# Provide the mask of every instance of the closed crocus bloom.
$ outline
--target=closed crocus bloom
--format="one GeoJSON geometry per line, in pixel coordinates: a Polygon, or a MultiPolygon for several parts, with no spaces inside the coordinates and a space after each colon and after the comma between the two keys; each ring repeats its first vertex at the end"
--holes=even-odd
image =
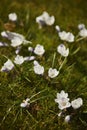
{"type": "Polygon", "coordinates": [[[11,13],[9,15],[8,14],[9,20],[13,21],[17,21],[17,14],[15,13],[11,13]]]}
{"type": "Polygon", "coordinates": [[[24,60],[23,56],[17,55],[15,58],[14,63],[20,65],[24,62],[24,60]]]}
{"type": "Polygon", "coordinates": [[[82,98],[78,98],[74,100],[71,102],[72,107],[75,109],[77,109],[83,105],[83,101],[82,98]]]}
{"type": "Polygon", "coordinates": [[[57,93],[57,98],[55,100],[56,103],[57,101],[59,109],[62,110],[67,108],[71,106],[71,103],[69,101],[70,99],[68,97],[68,93],[65,93],[63,90],[59,93],[57,93]]]}
{"type": "Polygon", "coordinates": [[[79,30],[81,30],[85,28],[85,25],[83,24],[79,24],[78,27],[79,30]]]}
{"type": "Polygon", "coordinates": [[[28,57],[24,57],[24,61],[31,61],[35,59],[35,56],[26,56],[28,57]]]}
{"type": "Polygon", "coordinates": [[[34,61],[34,72],[39,75],[43,75],[44,71],[44,67],[40,65],[37,61],[34,61]]]}
{"type": "Polygon", "coordinates": [[[57,48],[57,52],[61,54],[62,56],[67,57],[69,54],[69,48],[66,48],[64,44],[60,44],[57,48]]]}
{"type": "Polygon", "coordinates": [[[87,29],[85,28],[84,28],[80,30],[79,35],[79,36],[83,37],[87,37],[87,29]]]}
{"type": "Polygon", "coordinates": [[[2,66],[1,71],[9,71],[13,69],[14,65],[10,59],[8,59],[6,63],[5,61],[3,68],[2,66]]]}
{"type": "Polygon", "coordinates": [[[37,44],[34,50],[34,53],[37,55],[42,56],[45,52],[45,50],[43,46],[39,44],[37,44]]]}
{"type": "Polygon", "coordinates": [[[55,27],[55,29],[59,32],[60,32],[60,28],[57,24],[55,27]]]}
{"type": "Polygon", "coordinates": [[[70,115],[67,115],[65,118],[65,122],[68,123],[70,120],[70,115]]]}
{"type": "Polygon", "coordinates": [[[48,72],[48,76],[51,78],[55,78],[57,75],[58,77],[59,71],[56,70],[58,69],[55,69],[49,68],[48,72]]]}

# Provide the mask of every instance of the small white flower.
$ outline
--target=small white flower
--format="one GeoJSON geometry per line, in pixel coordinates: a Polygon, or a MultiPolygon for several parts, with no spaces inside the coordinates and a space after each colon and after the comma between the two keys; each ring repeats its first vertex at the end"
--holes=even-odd
{"type": "Polygon", "coordinates": [[[82,98],[78,98],[74,100],[71,102],[72,107],[75,109],[77,109],[83,105],[83,101],[82,98]]]}
{"type": "Polygon", "coordinates": [[[17,14],[15,13],[11,13],[9,15],[8,14],[9,20],[13,21],[17,21],[17,14]]]}
{"type": "Polygon", "coordinates": [[[24,108],[29,106],[31,104],[29,103],[30,99],[28,97],[25,101],[24,99],[23,101],[20,105],[20,107],[24,108]]]}
{"type": "Polygon", "coordinates": [[[70,115],[67,115],[65,118],[65,122],[68,123],[70,120],[70,115]]]}
{"type": "Polygon", "coordinates": [[[36,16],[36,21],[39,25],[39,28],[43,28],[41,27],[46,24],[46,25],[50,26],[54,24],[55,20],[54,16],[49,16],[49,14],[48,13],[44,11],[43,14],[37,17],[36,16]]]}
{"type": "Polygon", "coordinates": [[[28,57],[24,57],[24,61],[31,61],[35,59],[35,56],[26,56],[28,57]]]}
{"type": "Polygon", "coordinates": [[[79,36],[83,37],[87,37],[87,29],[84,28],[80,30],[79,35],[79,36]]]}
{"type": "Polygon", "coordinates": [[[34,50],[34,53],[40,56],[42,56],[45,52],[45,50],[43,46],[39,44],[37,44],[34,50]]]}
{"type": "Polygon", "coordinates": [[[67,57],[69,54],[69,48],[66,49],[65,45],[64,44],[60,44],[57,48],[57,52],[59,52],[62,56],[67,57]]]}
{"type": "Polygon", "coordinates": [[[69,42],[74,42],[74,35],[72,33],[63,31],[58,33],[61,40],[63,40],[69,42]]]}
{"type": "Polygon", "coordinates": [[[55,29],[59,32],[60,32],[60,28],[57,24],[55,27],[55,29]]]}
{"type": "Polygon", "coordinates": [[[44,67],[40,65],[37,61],[34,61],[34,72],[39,75],[43,75],[44,71],[44,67]]]}
{"type": "Polygon", "coordinates": [[[6,63],[5,61],[3,68],[2,66],[1,71],[9,71],[13,69],[14,65],[10,59],[8,59],[6,63]]]}
{"type": "Polygon", "coordinates": [[[55,99],[55,103],[56,102],[60,105],[58,106],[60,110],[62,110],[71,106],[71,103],[69,101],[70,99],[68,97],[68,93],[65,93],[63,90],[59,93],[57,93],[57,99],[55,99]]]}
{"type": "Polygon", "coordinates": [[[56,70],[58,69],[55,69],[49,68],[48,72],[48,76],[51,78],[55,78],[57,75],[58,77],[59,71],[56,70]]]}
{"type": "Polygon", "coordinates": [[[85,25],[83,24],[79,24],[78,27],[79,30],[81,30],[85,28],[85,25]]]}
{"type": "Polygon", "coordinates": [[[17,55],[15,58],[14,63],[20,65],[24,62],[24,60],[23,56],[17,55]]]}

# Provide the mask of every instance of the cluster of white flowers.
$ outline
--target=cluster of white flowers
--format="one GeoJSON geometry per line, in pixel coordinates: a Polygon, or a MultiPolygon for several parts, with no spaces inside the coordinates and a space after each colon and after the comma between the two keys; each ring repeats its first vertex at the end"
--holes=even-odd
{"type": "MultiPolygon", "coordinates": [[[[44,67],[39,64],[38,61],[34,61],[34,70],[35,74],[42,75],[44,74],[44,67]]],[[[56,70],[58,69],[55,69],[49,68],[48,72],[48,76],[51,78],[55,78],[57,75],[58,77],[59,71],[56,70]]]]}
{"type": "Polygon", "coordinates": [[[67,32],[63,31],[61,32],[58,33],[58,34],[61,40],[69,42],[74,42],[74,36],[71,32],[67,32]]]}
{"type": "MultiPolygon", "coordinates": [[[[63,110],[67,108],[72,107],[73,109],[77,109],[81,107],[83,105],[83,101],[82,98],[78,98],[70,102],[70,99],[68,97],[68,93],[65,93],[63,89],[60,93],[57,93],[57,98],[55,100],[56,103],[58,103],[58,108],[61,110],[63,110]]],[[[68,122],[70,119],[70,115],[67,115],[65,118],[65,122],[68,122]]],[[[57,115],[60,116],[62,115],[62,112],[61,112],[57,115]]]]}
{"type": "Polygon", "coordinates": [[[2,33],[1,31],[1,36],[4,37],[9,38],[7,39],[11,40],[11,46],[13,47],[17,47],[21,45],[21,44],[25,44],[30,43],[32,42],[26,40],[24,36],[18,33],[7,31],[3,31],[2,33]]]}
{"type": "Polygon", "coordinates": [[[82,98],[78,98],[72,101],[71,100],[71,104],[69,101],[70,99],[68,97],[68,93],[65,93],[63,90],[59,93],[57,93],[57,99],[55,99],[55,103],[56,101],[59,105],[59,109],[61,109],[62,110],[71,106],[75,109],[77,109],[83,105],[83,101],[82,98]]]}
{"type": "Polygon", "coordinates": [[[55,21],[55,17],[53,16],[49,16],[49,14],[45,11],[41,14],[43,15],[41,15],[37,17],[36,16],[36,21],[39,25],[39,28],[42,28],[43,25],[48,25],[49,26],[53,25],[55,21]]]}

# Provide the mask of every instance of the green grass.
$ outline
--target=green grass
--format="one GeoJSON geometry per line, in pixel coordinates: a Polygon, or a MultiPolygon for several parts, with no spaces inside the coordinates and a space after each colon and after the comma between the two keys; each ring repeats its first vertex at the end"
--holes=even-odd
{"type": "MultiPolygon", "coordinates": [[[[43,77],[36,75],[33,71],[33,62],[25,62],[20,66],[16,66],[11,72],[7,73],[0,72],[0,119],[1,121],[0,126],[0,130],[87,130],[87,39],[81,41],[73,43],[68,43],[70,50],[70,54],[68,58],[66,63],[60,71],[59,76],[54,79],[50,80],[46,79],[43,77]],[[57,92],[61,92],[59,91],[64,90],[69,94],[70,99],[72,100],[78,97],[82,97],[84,103],[81,108],[77,110],[76,115],[72,117],[71,121],[68,124],[64,122],[64,119],[60,119],[57,115],[59,112],[58,105],[53,101],[56,97],[57,92]],[[22,109],[20,106],[21,101],[27,98],[29,98],[33,95],[37,94],[38,92],[42,92],[41,93],[32,98],[30,106],[27,110],[26,108],[22,109]],[[77,48],[81,48],[78,52],[74,54],[73,53],[77,48]]],[[[79,23],[83,23],[87,26],[87,0],[53,0],[49,1],[45,0],[18,0],[13,1],[9,0],[4,0],[0,2],[0,32],[6,29],[4,24],[8,22],[8,14],[12,12],[16,12],[18,16],[18,22],[16,23],[16,27],[12,29],[12,31],[20,33],[24,35],[28,40],[32,41],[32,46],[35,47],[37,43],[44,45],[46,52],[43,58],[41,59],[37,57],[36,59],[40,61],[40,62],[45,68],[47,76],[47,71],[52,65],[54,55],[56,51],[57,46],[61,43],[63,43],[58,37],[57,33],[55,29],[55,25],[58,24],[63,30],[70,31],[76,36],[78,32],[77,26],[79,23]],[[35,18],[41,14],[46,10],[50,15],[54,15],[56,20],[54,25],[51,27],[45,27],[40,30],[39,31],[38,26],[35,21],[35,18]]],[[[5,56],[13,60],[15,56],[14,48],[10,47],[0,47],[0,69],[6,60],[5,56]]],[[[24,56],[29,55],[27,48],[29,46],[24,46],[19,54],[24,56]]],[[[60,56],[57,52],[54,63],[54,67],[59,68],[58,59],[59,61],[60,56]]],[[[4,41],[6,40],[0,37],[0,41],[4,41]]]]}

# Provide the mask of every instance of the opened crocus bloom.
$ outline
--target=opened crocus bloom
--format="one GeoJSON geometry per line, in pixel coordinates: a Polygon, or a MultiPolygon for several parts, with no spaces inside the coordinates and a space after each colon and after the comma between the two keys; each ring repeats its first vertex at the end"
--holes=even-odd
{"type": "Polygon", "coordinates": [[[58,77],[59,71],[56,70],[58,69],[54,69],[50,68],[48,72],[48,76],[51,78],[55,78],[57,75],[58,77]]]}
{"type": "Polygon", "coordinates": [[[67,108],[71,106],[71,103],[69,101],[70,99],[68,97],[68,93],[65,93],[63,90],[59,93],[57,93],[57,99],[55,99],[55,102],[59,103],[58,104],[59,109],[62,110],[67,108]]]}

